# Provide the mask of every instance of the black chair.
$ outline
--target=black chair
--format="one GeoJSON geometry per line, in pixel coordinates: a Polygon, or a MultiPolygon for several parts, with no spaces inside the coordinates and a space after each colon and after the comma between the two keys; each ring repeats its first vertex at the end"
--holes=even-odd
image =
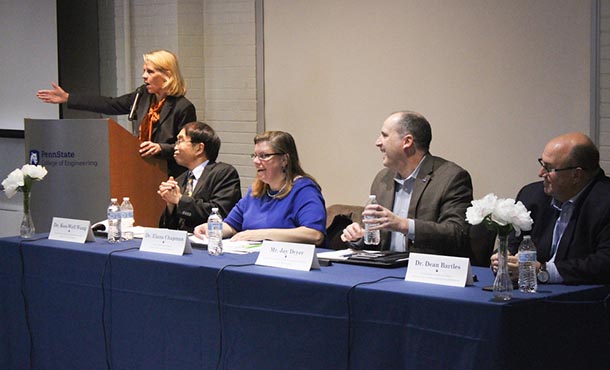
{"type": "Polygon", "coordinates": [[[361,223],[362,219],[361,215],[364,209],[364,206],[359,206],[336,204],[327,208],[327,222],[326,226],[327,232],[327,239],[326,247],[330,249],[339,250],[348,248],[348,244],[342,241],[340,237],[344,228],[354,222],[361,223]]]}
{"type": "Polygon", "coordinates": [[[470,250],[471,254],[470,257],[471,265],[475,266],[486,267],[490,267],[490,258],[493,253],[496,236],[495,233],[489,230],[481,222],[481,224],[470,226],[469,233],[470,250]]]}

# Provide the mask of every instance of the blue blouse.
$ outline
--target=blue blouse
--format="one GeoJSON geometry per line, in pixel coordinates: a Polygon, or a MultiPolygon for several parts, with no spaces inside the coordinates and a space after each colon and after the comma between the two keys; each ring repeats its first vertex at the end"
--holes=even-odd
{"type": "Polygon", "coordinates": [[[279,199],[272,198],[265,194],[259,198],[252,196],[252,187],[248,189],[247,195],[236,204],[224,221],[238,232],[245,230],[275,228],[294,228],[302,226],[317,230],[326,235],[326,211],[324,199],[317,185],[310,178],[302,177],[295,181],[293,187],[286,197],[279,199]]]}

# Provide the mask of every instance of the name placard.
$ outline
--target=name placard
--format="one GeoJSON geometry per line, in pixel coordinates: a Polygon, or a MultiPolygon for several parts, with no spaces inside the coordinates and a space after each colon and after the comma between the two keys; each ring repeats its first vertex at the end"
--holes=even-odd
{"type": "Polygon", "coordinates": [[[50,233],[48,239],[51,240],[56,240],[70,242],[83,243],[96,240],[90,226],[92,222],[85,220],[69,219],[65,218],[53,217],[50,233]]]}
{"type": "Polygon", "coordinates": [[[175,255],[192,254],[192,248],[187,236],[187,232],[180,230],[174,230],[154,228],[144,228],[144,236],[139,250],[142,251],[175,255]]]}
{"type": "Polygon", "coordinates": [[[473,284],[470,262],[468,258],[455,257],[429,254],[410,253],[409,258],[409,262],[405,278],[406,281],[418,282],[460,287],[473,284]]]}
{"type": "Polygon", "coordinates": [[[294,243],[270,241],[264,240],[256,261],[256,265],[260,265],[274,267],[304,271],[308,271],[311,269],[319,269],[320,267],[315,251],[315,245],[294,243]]]}

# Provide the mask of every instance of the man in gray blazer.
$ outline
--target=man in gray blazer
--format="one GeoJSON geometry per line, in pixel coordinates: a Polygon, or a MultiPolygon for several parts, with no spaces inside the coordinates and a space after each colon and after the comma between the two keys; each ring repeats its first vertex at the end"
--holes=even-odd
{"type": "MultiPolygon", "coordinates": [[[[386,250],[440,254],[466,257],[470,255],[468,239],[468,226],[465,220],[465,212],[471,201],[473,194],[471,177],[468,172],[454,163],[430,154],[431,130],[430,123],[420,114],[409,110],[392,113],[384,122],[376,145],[383,154],[383,164],[386,168],[380,171],[375,178],[371,187],[371,194],[376,195],[379,204],[365,207],[362,218],[373,217],[362,222],[376,225],[375,229],[381,230],[381,241],[377,249],[386,250]]],[[[343,232],[341,237],[343,241],[351,242],[353,246],[364,247],[362,240],[365,231],[359,223],[352,223],[343,232]]],[[[375,246],[365,246],[368,250],[375,246]]]]}
{"type": "Polygon", "coordinates": [[[175,179],[171,177],[160,184],[158,192],[162,199],[166,201],[166,207],[161,217],[159,226],[163,228],[178,229],[192,232],[195,226],[206,222],[213,207],[217,207],[222,217],[226,217],[233,207],[241,198],[240,180],[237,170],[231,165],[216,161],[221,143],[220,139],[209,125],[201,122],[192,122],[185,125],[178,134],[174,152],[174,157],[177,163],[189,169],[175,179]]]}

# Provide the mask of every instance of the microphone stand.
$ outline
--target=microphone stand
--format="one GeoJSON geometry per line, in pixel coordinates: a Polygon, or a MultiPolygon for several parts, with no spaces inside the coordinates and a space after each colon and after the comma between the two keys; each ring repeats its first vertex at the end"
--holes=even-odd
{"type": "Polygon", "coordinates": [[[139,102],[146,86],[145,84],[144,84],[140,86],[135,90],[136,94],[134,101],[131,107],[130,112],[128,116],[128,120],[131,121],[132,127],[132,133],[134,133],[135,135],[136,129],[134,126],[134,122],[137,118],[137,113],[136,113],[139,102]]]}

